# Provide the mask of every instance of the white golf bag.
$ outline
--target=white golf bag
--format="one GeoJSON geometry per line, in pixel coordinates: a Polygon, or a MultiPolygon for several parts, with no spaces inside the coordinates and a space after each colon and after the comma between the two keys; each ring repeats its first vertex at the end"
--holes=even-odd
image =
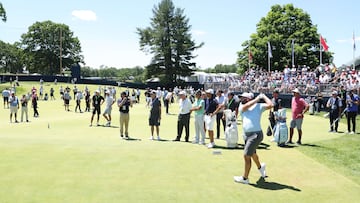
{"type": "Polygon", "coordinates": [[[224,110],[224,114],[226,122],[225,133],[225,138],[227,143],[227,147],[230,148],[236,148],[238,144],[238,135],[237,122],[235,114],[235,112],[233,112],[229,109],[225,109],[227,110],[224,110]]]}
{"type": "Polygon", "coordinates": [[[276,112],[274,112],[276,121],[276,123],[273,130],[274,134],[274,140],[278,145],[279,146],[283,146],[288,139],[288,128],[286,122],[286,109],[280,109],[276,112]]]}

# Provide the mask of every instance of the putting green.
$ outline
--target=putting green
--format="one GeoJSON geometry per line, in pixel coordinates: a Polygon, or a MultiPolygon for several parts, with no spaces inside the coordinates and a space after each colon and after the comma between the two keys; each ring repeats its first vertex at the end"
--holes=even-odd
{"type": "MultiPolygon", "coordinates": [[[[9,123],[9,110],[0,107],[0,182],[0,202],[341,202],[352,202],[359,199],[360,186],[343,175],[305,155],[295,148],[280,148],[270,141],[270,137],[265,137],[263,144],[258,151],[261,161],[266,162],[268,178],[264,182],[256,169],[252,168],[250,175],[250,185],[236,184],[233,180],[233,175],[242,175],[243,169],[242,149],[233,150],[225,149],[226,143],[223,139],[215,140],[219,148],[211,150],[203,146],[182,142],[170,142],[176,135],[176,126],[178,107],[176,103],[170,106],[171,115],[166,115],[163,109],[160,131],[161,141],[149,141],[150,129],[148,125],[148,117],[149,109],[145,106],[143,92],[140,104],[135,104],[130,113],[129,140],[122,140],[119,136],[119,112],[114,105],[112,113],[113,118],[112,127],[89,127],[91,113],[74,113],[74,100],[70,104],[71,112],[65,112],[58,91],[60,86],[48,83],[44,86],[47,91],[53,86],[56,92],[54,101],[39,101],[39,118],[32,118],[33,111],[29,109],[30,123],[9,123]],[[221,154],[213,154],[213,150],[220,150],[221,154]]],[[[303,126],[304,130],[303,144],[310,145],[317,141],[331,139],[345,134],[327,134],[329,120],[306,115],[303,126]]],[[[38,89],[39,83],[21,83],[27,91],[35,84],[38,89]]],[[[262,124],[264,131],[268,123],[264,114],[262,124]]],[[[192,137],[194,130],[192,116],[190,131],[192,137]]],[[[89,86],[92,91],[99,86],[89,86]]],[[[82,109],[86,106],[82,100],[82,109]]],[[[101,116],[101,124],[105,123],[101,116]]],[[[342,123],[340,128],[345,129],[342,123]]],[[[79,85],[82,90],[84,85],[79,85]]],[[[242,143],[242,137],[238,140],[242,143]]],[[[241,124],[239,130],[241,135],[241,124]]],[[[297,135],[295,130],[295,141],[297,135]]]]}

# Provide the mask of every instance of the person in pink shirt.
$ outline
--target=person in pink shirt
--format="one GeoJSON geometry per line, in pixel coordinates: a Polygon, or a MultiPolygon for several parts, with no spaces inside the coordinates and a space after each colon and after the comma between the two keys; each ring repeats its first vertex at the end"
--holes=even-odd
{"type": "Polygon", "coordinates": [[[291,105],[292,113],[292,119],[290,122],[290,137],[288,142],[286,143],[289,144],[293,144],[292,140],[294,131],[295,126],[296,127],[298,132],[298,139],[297,144],[301,145],[302,131],[302,124],[304,116],[305,113],[309,110],[309,106],[306,101],[302,98],[300,96],[300,91],[296,88],[292,91],[294,95],[295,96],[293,96],[291,105]]]}

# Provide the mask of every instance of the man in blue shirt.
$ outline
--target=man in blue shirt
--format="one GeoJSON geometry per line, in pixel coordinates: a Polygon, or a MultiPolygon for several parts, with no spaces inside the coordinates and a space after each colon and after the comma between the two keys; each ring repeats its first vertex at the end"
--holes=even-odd
{"type": "Polygon", "coordinates": [[[358,110],[358,106],[360,102],[360,99],[358,95],[354,94],[355,89],[349,91],[347,97],[346,95],[347,113],[347,126],[348,130],[347,133],[352,134],[356,133],[355,132],[356,126],[356,118],[358,110]],[[351,129],[351,122],[352,124],[352,132],[351,129]]]}
{"type": "Polygon", "coordinates": [[[17,112],[19,108],[19,101],[17,97],[14,92],[11,92],[11,96],[9,97],[10,109],[10,122],[12,122],[12,116],[14,113],[15,123],[18,123],[17,118],[17,112]]]}
{"type": "Polygon", "coordinates": [[[273,104],[271,100],[264,94],[260,94],[253,100],[253,94],[249,93],[243,93],[241,96],[241,103],[239,107],[240,112],[242,117],[243,125],[243,132],[245,141],[244,152],[245,170],[243,176],[234,176],[234,181],[240,183],[249,184],[248,176],[250,171],[251,165],[251,161],[254,161],[262,177],[265,178],[266,176],[265,167],[266,167],[265,163],[260,163],[259,158],[256,152],[256,149],[263,139],[263,134],[262,129],[260,124],[261,118],[262,113],[266,110],[273,108],[273,104]],[[258,103],[262,98],[266,103],[258,103]]]}

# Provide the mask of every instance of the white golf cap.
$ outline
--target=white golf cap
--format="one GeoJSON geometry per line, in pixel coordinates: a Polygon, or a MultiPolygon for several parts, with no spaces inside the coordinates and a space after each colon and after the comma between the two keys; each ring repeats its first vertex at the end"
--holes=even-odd
{"type": "Polygon", "coordinates": [[[100,92],[98,89],[94,91],[97,93],[101,93],[100,92]]]}
{"type": "Polygon", "coordinates": [[[243,97],[251,99],[253,98],[253,94],[251,93],[245,92],[241,94],[240,97],[243,97]]]}
{"type": "Polygon", "coordinates": [[[293,93],[296,93],[300,94],[300,92],[298,88],[294,88],[296,89],[292,90],[293,93]]]}
{"type": "Polygon", "coordinates": [[[214,94],[214,90],[212,89],[208,89],[204,92],[211,94],[214,94]]]}
{"type": "Polygon", "coordinates": [[[185,95],[186,97],[186,92],[185,91],[181,91],[180,90],[179,95],[185,95]]]}
{"type": "Polygon", "coordinates": [[[333,91],[332,94],[333,95],[337,95],[339,93],[337,91],[333,91]]]}

